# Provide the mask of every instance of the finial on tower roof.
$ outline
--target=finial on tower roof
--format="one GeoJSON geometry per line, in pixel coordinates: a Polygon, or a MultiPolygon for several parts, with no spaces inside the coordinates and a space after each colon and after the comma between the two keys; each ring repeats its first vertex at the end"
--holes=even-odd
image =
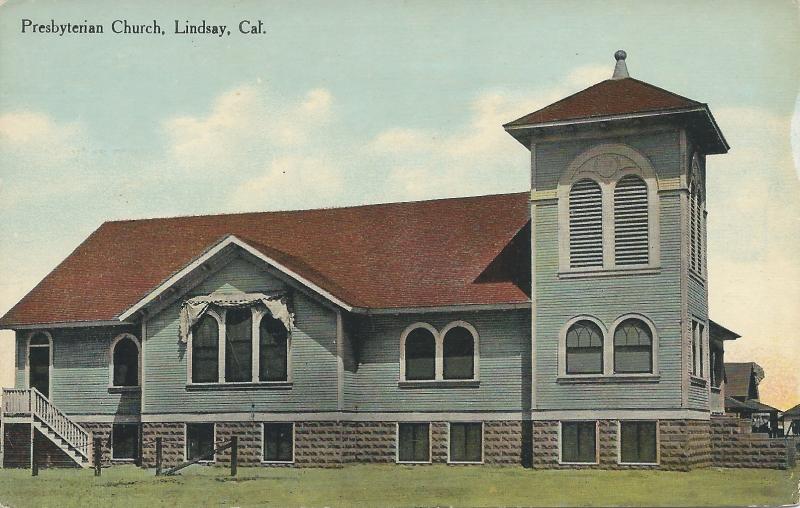
{"type": "Polygon", "coordinates": [[[616,60],[616,64],[612,78],[613,79],[619,79],[628,78],[629,75],[625,61],[627,55],[624,50],[619,50],[615,52],[614,56],[616,60]]]}

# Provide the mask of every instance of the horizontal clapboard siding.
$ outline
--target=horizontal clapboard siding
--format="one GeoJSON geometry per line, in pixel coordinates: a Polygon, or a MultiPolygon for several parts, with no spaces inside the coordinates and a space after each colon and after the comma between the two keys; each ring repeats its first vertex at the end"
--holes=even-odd
{"type": "Polygon", "coordinates": [[[517,411],[530,408],[530,311],[514,311],[424,315],[372,316],[361,328],[358,338],[358,366],[347,393],[347,405],[349,410],[370,411],[517,411]],[[409,325],[419,321],[427,322],[439,330],[454,320],[466,320],[478,330],[480,345],[480,386],[476,388],[402,388],[398,387],[399,373],[400,341],[401,332],[409,325]]]}
{"type": "MultiPolygon", "coordinates": [[[[296,326],[292,333],[291,356],[293,386],[289,389],[252,388],[241,390],[212,389],[197,391],[187,390],[187,361],[185,345],[178,340],[178,318],[179,306],[177,302],[147,321],[148,336],[146,346],[146,395],[143,413],[197,413],[266,411],[285,412],[335,410],[337,404],[336,313],[303,293],[293,292],[296,326]]],[[[260,268],[244,260],[237,259],[192,290],[190,294],[207,294],[217,291],[235,291],[254,292],[275,290],[285,286],[280,281],[260,268]]]]}
{"type": "MultiPolygon", "coordinates": [[[[109,393],[109,352],[111,343],[116,336],[125,332],[131,333],[138,337],[139,333],[135,327],[94,327],[90,328],[70,328],[49,330],[53,338],[53,366],[50,384],[50,400],[61,410],[68,414],[116,414],[125,415],[138,414],[140,410],[140,397],[138,393],[109,393]]],[[[28,332],[18,333],[17,384],[18,388],[27,388],[24,369],[28,332]]]]}
{"type": "MultiPolygon", "coordinates": [[[[536,302],[536,333],[535,398],[538,409],[602,409],[679,408],[682,404],[682,345],[680,289],[681,285],[681,209],[679,193],[660,193],[659,198],[661,267],[659,273],[586,278],[559,278],[558,225],[558,206],[554,203],[539,203],[536,210],[535,240],[536,302]],[[654,323],[659,337],[658,366],[660,378],[657,383],[607,383],[568,384],[558,382],[558,352],[561,329],[567,321],[578,315],[587,314],[599,319],[609,330],[617,317],[628,313],[642,313],[654,323]]],[[[658,178],[672,178],[679,175],[681,167],[678,131],[600,140],[584,140],[548,143],[536,146],[536,172],[535,179],[537,190],[555,189],[562,172],[574,158],[595,144],[609,142],[622,142],[635,148],[647,157],[656,171],[658,178]]],[[[647,197],[634,188],[626,207],[636,210],[647,203],[647,197]]],[[[634,264],[639,264],[642,251],[634,248],[629,260],[634,264]]],[[[638,224],[631,232],[636,239],[641,229],[638,224]]],[[[637,218],[631,212],[625,220],[637,218]]],[[[635,248],[639,245],[635,242],[628,242],[635,248]]]]}

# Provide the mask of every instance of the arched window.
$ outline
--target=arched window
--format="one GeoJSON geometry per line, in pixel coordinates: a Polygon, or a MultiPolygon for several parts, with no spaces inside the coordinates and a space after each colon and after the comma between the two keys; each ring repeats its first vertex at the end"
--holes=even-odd
{"type": "Polygon", "coordinates": [[[272,317],[266,313],[261,319],[259,327],[259,381],[286,381],[288,377],[288,331],[281,321],[272,317]]]}
{"type": "Polygon", "coordinates": [[[225,313],[225,382],[252,382],[252,333],[252,310],[248,307],[243,308],[229,308],[225,313]]]}
{"type": "Polygon", "coordinates": [[[422,327],[417,327],[412,330],[406,335],[404,347],[405,365],[405,380],[434,380],[436,376],[436,339],[433,333],[429,329],[422,327]]]}
{"type": "Polygon", "coordinates": [[[566,335],[566,374],[603,374],[603,333],[598,325],[588,320],[582,320],[570,325],[566,335]]]}
{"type": "Polygon", "coordinates": [[[192,349],[191,353],[192,365],[192,382],[198,383],[207,382],[219,382],[219,324],[216,318],[209,313],[205,313],[192,329],[192,349]]]}
{"type": "Polygon", "coordinates": [[[35,388],[46,397],[50,397],[50,380],[51,369],[53,362],[53,356],[52,337],[49,332],[43,331],[38,331],[29,336],[26,359],[27,377],[29,388],[35,388]]]}
{"type": "Polygon", "coordinates": [[[475,347],[473,334],[466,328],[462,326],[454,326],[445,332],[443,339],[443,379],[474,379],[474,351],[475,347]]]}
{"type": "Polygon", "coordinates": [[[653,335],[649,326],[640,319],[631,318],[623,321],[616,327],[614,334],[614,373],[653,373],[653,335]]]}
{"type": "Polygon", "coordinates": [[[602,192],[599,184],[592,179],[582,179],[572,185],[569,194],[569,260],[571,268],[603,267],[603,255],[602,192]]]}
{"type": "Polygon", "coordinates": [[[132,387],[139,386],[139,357],[140,351],[137,339],[132,334],[124,334],[117,337],[112,343],[112,387],[132,387]]]}
{"type": "Polygon", "coordinates": [[[615,261],[616,265],[646,265],[649,261],[649,232],[648,209],[648,189],[646,183],[639,176],[629,175],[620,179],[616,184],[614,191],[614,231],[615,261]]]}
{"type": "Polygon", "coordinates": [[[689,188],[689,208],[688,212],[689,226],[689,265],[690,269],[699,275],[703,276],[704,262],[705,212],[704,212],[705,204],[703,186],[703,176],[698,156],[695,154],[692,160],[689,188]]]}

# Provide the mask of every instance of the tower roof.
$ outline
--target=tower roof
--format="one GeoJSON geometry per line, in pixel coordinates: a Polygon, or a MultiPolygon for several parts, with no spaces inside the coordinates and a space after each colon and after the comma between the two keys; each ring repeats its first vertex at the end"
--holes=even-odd
{"type": "Polygon", "coordinates": [[[527,146],[534,130],[574,124],[583,124],[592,122],[611,121],[660,116],[685,116],[688,126],[695,131],[706,148],[706,153],[726,153],[729,147],[709,110],[707,104],[690,99],[629,76],[626,63],[626,53],[621,50],[615,53],[616,64],[612,78],[605,80],[538,110],[503,125],[510,134],[527,146]]]}

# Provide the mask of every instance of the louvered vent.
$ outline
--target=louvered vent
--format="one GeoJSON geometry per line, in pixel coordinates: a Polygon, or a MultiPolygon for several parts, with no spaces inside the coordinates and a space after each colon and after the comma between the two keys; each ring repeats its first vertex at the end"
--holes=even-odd
{"type": "Polygon", "coordinates": [[[570,267],[574,268],[593,267],[603,267],[602,194],[599,184],[591,180],[585,179],[577,182],[571,188],[569,198],[570,267]]]}
{"type": "Polygon", "coordinates": [[[645,182],[637,176],[626,176],[617,183],[614,194],[615,253],[615,265],[633,265],[648,264],[649,256],[648,192],[645,182]]]}
{"type": "Polygon", "coordinates": [[[702,208],[697,187],[693,185],[690,190],[689,202],[690,206],[689,214],[690,254],[690,269],[700,274],[702,270],[702,251],[701,247],[702,233],[702,208]]]}

